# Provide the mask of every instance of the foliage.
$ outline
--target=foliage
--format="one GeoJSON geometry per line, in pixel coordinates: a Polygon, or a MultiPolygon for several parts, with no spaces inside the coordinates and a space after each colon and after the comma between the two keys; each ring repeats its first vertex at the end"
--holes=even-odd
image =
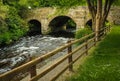
{"type": "Polygon", "coordinates": [[[73,6],[80,5],[80,4],[79,0],[71,0],[73,1],[69,0],[51,0],[53,1],[47,0],[41,0],[39,5],[41,6],[39,7],[49,7],[54,6],[65,7],[69,7],[73,6]],[[43,5],[43,3],[44,3],[44,4],[43,5]]]}
{"type": "MultiPolygon", "coordinates": [[[[76,39],[80,39],[80,38],[84,37],[84,36],[89,34],[93,32],[92,31],[91,29],[86,27],[87,28],[80,29],[77,31],[76,32],[75,37],[76,39]]],[[[82,41],[78,43],[76,44],[78,45],[84,42],[85,41],[82,41]]]]}
{"type": "Polygon", "coordinates": [[[19,0],[19,4],[22,4],[23,6],[23,4],[29,7],[29,6],[33,8],[40,7],[69,7],[81,5],[85,5],[86,1],[84,0],[71,0],[73,1],[69,0],[19,0]]]}
{"type": "Polygon", "coordinates": [[[7,44],[10,44],[12,42],[11,38],[12,36],[10,32],[6,32],[2,34],[0,34],[0,45],[3,46],[7,44]]]}
{"type": "Polygon", "coordinates": [[[25,22],[21,17],[25,16],[26,15],[22,14],[24,11],[24,14],[26,10],[27,12],[26,6],[22,5],[21,5],[17,2],[20,0],[2,0],[2,3],[1,1],[0,6],[1,4],[0,9],[1,12],[0,17],[1,15],[0,20],[0,46],[3,45],[9,44],[12,43],[12,42],[17,40],[24,35],[25,35],[25,34],[27,31],[28,30],[27,23],[25,23],[25,22]],[[3,18],[5,19],[2,19],[3,18]]]}
{"type": "Polygon", "coordinates": [[[1,16],[4,20],[6,14],[8,11],[8,6],[4,5],[1,3],[0,4],[0,18],[1,16]]]}
{"type": "Polygon", "coordinates": [[[112,5],[116,6],[120,6],[120,0],[114,0],[114,4],[112,5]]]}
{"type": "Polygon", "coordinates": [[[26,26],[27,26],[25,22],[24,24],[24,22],[20,17],[18,14],[17,10],[15,8],[11,7],[9,10],[9,12],[6,19],[6,24],[7,22],[9,30],[12,34],[13,32],[13,36],[15,33],[15,35],[22,36],[26,30],[27,29],[26,26]]]}
{"type": "Polygon", "coordinates": [[[1,41],[0,39],[0,45],[3,44],[8,44],[16,40],[17,40],[26,33],[27,29],[27,26],[25,22],[24,24],[24,22],[20,17],[18,14],[17,10],[13,7],[9,7],[9,10],[6,17],[5,21],[7,25],[8,26],[4,26],[1,30],[5,31],[3,32],[1,32],[0,37],[1,41]],[[4,27],[6,31],[3,30],[4,27]]]}
{"type": "Polygon", "coordinates": [[[91,29],[89,28],[82,28],[84,29],[79,29],[76,33],[76,34],[75,38],[78,39],[82,37],[91,33],[92,33],[91,29]]]}
{"type": "Polygon", "coordinates": [[[0,34],[1,34],[7,31],[8,30],[6,22],[0,17],[0,34]]]}
{"type": "Polygon", "coordinates": [[[71,28],[75,28],[76,27],[76,23],[71,19],[70,18],[66,24],[67,27],[71,28]]]}
{"type": "Polygon", "coordinates": [[[85,62],[81,65],[80,66],[78,72],[78,74],[76,74],[73,76],[68,80],[66,81],[120,81],[120,56],[119,58],[120,54],[120,42],[119,44],[120,36],[119,38],[120,34],[120,26],[114,26],[114,28],[112,30],[106,37],[97,47],[92,53],[92,54],[89,55],[85,62]]]}
{"type": "MultiPolygon", "coordinates": [[[[29,7],[29,6],[33,8],[40,7],[70,7],[82,5],[86,5],[86,0],[71,0],[73,1],[69,0],[3,0],[3,4],[8,4],[6,5],[14,6],[23,5],[29,7]]],[[[119,5],[118,2],[120,0],[114,0],[115,2],[115,4],[119,5]]],[[[97,1],[95,0],[90,0],[95,2],[97,1]]],[[[105,0],[102,1],[105,2],[105,0]]]]}
{"type": "Polygon", "coordinates": [[[18,15],[23,19],[24,19],[28,16],[26,15],[29,14],[29,11],[27,10],[29,10],[27,6],[25,5],[20,5],[17,7],[18,15]],[[26,14],[26,13],[27,13],[28,14],[26,14]]]}
{"type": "Polygon", "coordinates": [[[17,4],[19,0],[4,0],[2,1],[4,5],[8,5],[13,6],[17,5],[17,4]]]}

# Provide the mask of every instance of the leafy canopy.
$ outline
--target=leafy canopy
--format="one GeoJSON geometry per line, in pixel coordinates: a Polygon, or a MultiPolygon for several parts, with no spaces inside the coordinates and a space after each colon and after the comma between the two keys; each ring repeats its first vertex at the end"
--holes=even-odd
{"type": "Polygon", "coordinates": [[[32,8],[39,7],[70,7],[74,6],[85,5],[86,1],[84,0],[3,0],[3,4],[5,4],[9,5],[14,6],[18,4],[22,5],[31,6],[32,8]]]}

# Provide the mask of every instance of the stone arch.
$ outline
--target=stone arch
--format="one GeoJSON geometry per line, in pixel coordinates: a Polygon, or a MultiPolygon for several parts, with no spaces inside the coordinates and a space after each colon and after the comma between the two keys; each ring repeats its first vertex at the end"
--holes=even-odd
{"type": "Polygon", "coordinates": [[[73,19],[68,16],[62,16],[64,15],[60,16],[57,16],[53,18],[50,22],[48,26],[49,26],[51,32],[54,32],[54,34],[60,34],[58,35],[63,34],[65,35],[66,34],[70,34],[71,32],[71,34],[76,31],[76,24],[73,19]]]}
{"type": "MultiPolygon", "coordinates": [[[[88,27],[92,30],[93,30],[92,27],[92,19],[90,19],[86,22],[85,26],[86,24],[86,27],[88,27]]],[[[105,22],[105,26],[109,25],[109,21],[107,19],[105,22]]]]}
{"type": "Polygon", "coordinates": [[[85,26],[90,28],[92,31],[92,19],[90,19],[86,22],[85,26]]]}
{"type": "Polygon", "coordinates": [[[41,28],[41,22],[39,22],[39,21],[35,19],[32,19],[28,21],[29,28],[28,35],[30,36],[42,34],[41,31],[42,33],[41,28]]]}

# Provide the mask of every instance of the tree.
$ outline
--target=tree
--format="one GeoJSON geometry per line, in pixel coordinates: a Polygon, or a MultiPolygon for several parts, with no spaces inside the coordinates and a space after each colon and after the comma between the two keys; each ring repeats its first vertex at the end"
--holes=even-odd
{"type": "Polygon", "coordinates": [[[111,7],[113,4],[114,3],[119,0],[86,0],[87,2],[89,11],[92,17],[92,23],[93,21],[92,26],[94,27],[92,27],[95,32],[96,30],[96,38],[97,36],[96,41],[100,40],[99,39],[99,32],[100,28],[104,27],[105,23],[106,20],[111,7]]]}

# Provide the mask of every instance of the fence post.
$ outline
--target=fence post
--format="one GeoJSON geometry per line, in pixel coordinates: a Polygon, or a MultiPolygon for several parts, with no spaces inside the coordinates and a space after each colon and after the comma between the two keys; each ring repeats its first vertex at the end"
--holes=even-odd
{"type": "Polygon", "coordinates": [[[107,34],[109,31],[109,25],[106,30],[107,34]]]}
{"type": "Polygon", "coordinates": [[[110,32],[110,24],[109,26],[108,30],[109,28],[108,32],[110,32]]]}
{"type": "Polygon", "coordinates": [[[109,29],[109,25],[106,29],[106,33],[108,33],[109,29]]]}
{"type": "Polygon", "coordinates": [[[94,33],[94,41],[93,39],[94,43],[94,46],[96,46],[96,35],[94,33]]]}
{"type": "Polygon", "coordinates": [[[86,55],[88,55],[88,46],[87,37],[85,40],[85,45],[86,55]]]}
{"type": "Polygon", "coordinates": [[[96,35],[95,40],[96,42],[100,40],[99,31],[95,31],[95,37],[96,35]]]}
{"type": "Polygon", "coordinates": [[[105,32],[107,35],[107,31],[108,27],[105,28],[105,32]]]}
{"type": "MultiPolygon", "coordinates": [[[[31,79],[32,77],[36,76],[37,72],[36,71],[36,65],[33,65],[30,69],[30,75],[31,79]]],[[[30,61],[31,61],[36,57],[30,57],[30,61]]]]}
{"type": "Polygon", "coordinates": [[[106,35],[108,32],[108,27],[106,27],[106,35]]]}
{"type": "Polygon", "coordinates": [[[104,37],[107,33],[107,27],[105,27],[104,30],[104,37]]]}
{"type": "MultiPolygon", "coordinates": [[[[72,55],[68,57],[68,63],[70,64],[73,60],[72,55]]],[[[68,54],[72,52],[72,47],[71,44],[68,48],[68,54]]],[[[73,65],[70,65],[69,67],[69,71],[71,71],[72,73],[73,69],[73,65]]],[[[69,39],[67,43],[71,43],[71,39],[70,41],[69,39]]]]}

